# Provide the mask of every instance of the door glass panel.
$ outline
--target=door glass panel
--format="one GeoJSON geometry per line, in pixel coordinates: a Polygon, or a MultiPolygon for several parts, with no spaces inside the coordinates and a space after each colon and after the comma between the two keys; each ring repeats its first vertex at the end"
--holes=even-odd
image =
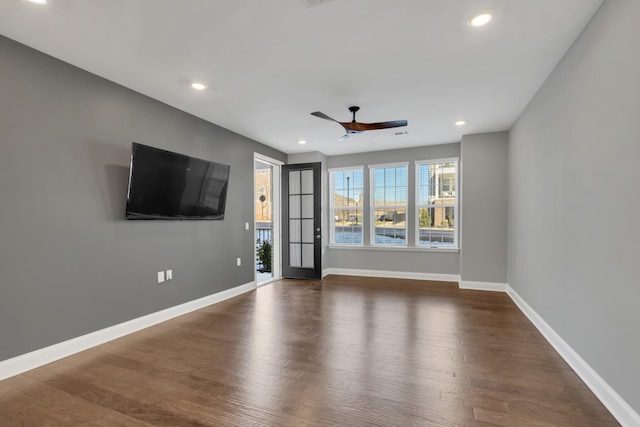
{"type": "Polygon", "coordinates": [[[294,242],[297,243],[301,242],[301,234],[300,236],[301,228],[301,220],[295,219],[294,220],[290,220],[289,234],[289,238],[290,242],[294,242]]]}
{"type": "Polygon", "coordinates": [[[289,174],[289,194],[299,194],[300,192],[300,171],[290,171],[289,174]]]}
{"type": "Polygon", "coordinates": [[[302,191],[299,192],[307,194],[313,193],[313,171],[311,170],[304,170],[306,171],[302,171],[302,191]]]}
{"type": "Polygon", "coordinates": [[[302,266],[301,257],[301,244],[299,243],[290,243],[289,248],[289,256],[290,260],[289,261],[289,265],[292,267],[300,267],[302,266]]]}
{"type": "Polygon", "coordinates": [[[314,266],[314,246],[311,242],[311,244],[303,244],[302,247],[302,266],[305,267],[313,268],[314,266]]]}
{"type": "MultiPolygon", "coordinates": [[[[312,195],[303,195],[302,198],[301,217],[304,218],[312,218],[314,217],[313,213],[314,205],[313,207],[313,202],[314,196],[312,195]]],[[[295,197],[299,197],[301,196],[297,196],[295,197]]]]}
{"type": "Polygon", "coordinates": [[[302,242],[309,243],[313,243],[314,239],[314,222],[311,218],[306,220],[302,220],[302,242]]]}
{"type": "Polygon", "coordinates": [[[301,202],[299,194],[294,196],[289,196],[289,217],[292,218],[301,218],[301,202]]]}
{"type": "Polygon", "coordinates": [[[279,174],[279,169],[273,163],[255,159],[254,164],[254,194],[256,253],[255,261],[256,279],[259,286],[271,279],[278,276],[281,262],[279,255],[281,243],[278,238],[280,234],[277,229],[280,225],[274,220],[276,215],[276,206],[280,204],[279,199],[279,192],[274,188],[277,183],[276,178],[279,174]]]}

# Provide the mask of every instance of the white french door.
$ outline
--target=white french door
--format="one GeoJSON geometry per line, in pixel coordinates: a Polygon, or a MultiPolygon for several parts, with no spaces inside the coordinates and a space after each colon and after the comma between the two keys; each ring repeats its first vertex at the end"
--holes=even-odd
{"type": "Polygon", "coordinates": [[[255,277],[257,286],[263,285],[282,276],[281,247],[281,168],[283,163],[254,152],[254,226],[256,241],[256,256],[255,277]],[[260,250],[266,241],[269,245],[271,254],[270,260],[265,260],[260,250]]]}

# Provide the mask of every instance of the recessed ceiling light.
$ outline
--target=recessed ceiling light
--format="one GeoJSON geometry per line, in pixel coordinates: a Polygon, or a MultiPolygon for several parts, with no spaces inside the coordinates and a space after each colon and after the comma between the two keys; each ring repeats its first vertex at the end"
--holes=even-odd
{"type": "Polygon", "coordinates": [[[47,4],[47,0],[29,0],[30,2],[40,5],[45,5],[47,4]]]}
{"type": "Polygon", "coordinates": [[[301,145],[303,145],[307,143],[307,141],[305,140],[300,140],[297,142],[301,145]]]}
{"type": "Polygon", "coordinates": [[[466,121],[464,120],[459,120],[454,123],[457,127],[464,126],[466,123],[466,121]]]}
{"type": "Polygon", "coordinates": [[[191,86],[192,88],[198,90],[202,90],[206,89],[206,85],[203,84],[198,82],[195,82],[191,84],[191,86]]]}
{"type": "Polygon", "coordinates": [[[468,25],[472,27],[481,27],[487,25],[492,19],[493,18],[491,14],[487,13],[483,13],[473,17],[468,21],[468,25]]]}

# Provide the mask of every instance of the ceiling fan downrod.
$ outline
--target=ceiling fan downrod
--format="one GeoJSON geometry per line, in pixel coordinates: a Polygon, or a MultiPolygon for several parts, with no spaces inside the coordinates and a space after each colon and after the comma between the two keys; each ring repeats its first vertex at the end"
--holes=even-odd
{"type": "Polygon", "coordinates": [[[352,112],[353,116],[352,122],[354,123],[356,122],[355,118],[356,112],[358,112],[360,108],[359,106],[350,106],[349,109],[350,112],[352,112]]]}

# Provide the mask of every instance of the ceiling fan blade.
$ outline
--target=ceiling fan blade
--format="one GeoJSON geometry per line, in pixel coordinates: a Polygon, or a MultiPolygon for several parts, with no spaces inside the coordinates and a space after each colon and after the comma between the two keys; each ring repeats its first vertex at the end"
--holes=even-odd
{"type": "Polygon", "coordinates": [[[407,126],[408,122],[405,120],[399,120],[397,121],[393,121],[374,123],[347,122],[339,122],[343,127],[349,131],[362,132],[362,131],[375,130],[385,129],[399,127],[407,126]]]}
{"type": "Polygon", "coordinates": [[[350,135],[349,134],[345,134],[345,135],[341,137],[338,140],[337,138],[337,142],[343,142],[348,139],[350,135]]]}
{"type": "Polygon", "coordinates": [[[321,112],[317,111],[315,112],[309,113],[312,115],[323,119],[340,123],[340,122],[321,112]]]}
{"type": "Polygon", "coordinates": [[[378,128],[382,129],[399,127],[403,127],[408,125],[408,121],[406,120],[398,120],[394,121],[386,121],[388,122],[373,123],[367,125],[377,129],[378,128]]]}

